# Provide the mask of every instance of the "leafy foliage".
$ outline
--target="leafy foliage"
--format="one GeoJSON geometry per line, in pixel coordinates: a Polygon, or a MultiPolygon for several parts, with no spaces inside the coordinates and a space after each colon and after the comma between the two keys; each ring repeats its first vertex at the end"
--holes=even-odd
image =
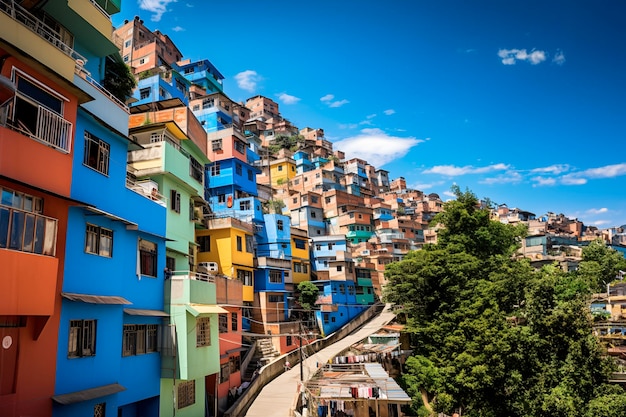
{"type": "Polygon", "coordinates": [[[597,284],[597,274],[613,274],[622,262],[610,252],[594,244],[584,252],[581,273],[567,273],[552,265],[536,270],[525,260],[517,260],[513,255],[526,229],[491,221],[488,210],[481,209],[475,196],[470,191],[462,192],[455,186],[456,200],[445,203],[445,210],[433,220],[443,225],[438,236],[438,243],[408,254],[403,261],[388,265],[385,274],[388,281],[384,295],[385,300],[401,306],[407,317],[407,331],[411,334],[415,356],[407,360],[403,383],[413,400],[413,412],[419,415],[450,414],[461,408],[462,415],[486,417],[559,416],[585,417],[594,410],[602,410],[602,397],[619,408],[626,397],[624,393],[604,392],[613,361],[605,358],[603,350],[592,332],[587,296],[597,284]]]}
{"type": "Polygon", "coordinates": [[[312,309],[317,299],[319,294],[319,290],[316,285],[309,281],[303,281],[298,284],[297,288],[299,293],[299,302],[303,309],[308,310],[312,309]]]}
{"type": "Polygon", "coordinates": [[[303,145],[305,140],[302,135],[294,135],[290,136],[284,135],[277,135],[272,141],[270,146],[268,148],[271,153],[274,154],[278,153],[282,149],[287,149],[293,152],[299,149],[299,147],[303,145]]]}
{"type": "Polygon", "coordinates": [[[118,99],[123,102],[131,95],[133,90],[136,86],[136,81],[129,66],[122,62],[120,57],[120,60],[110,59],[106,59],[105,70],[105,77],[102,85],[118,99]]]}

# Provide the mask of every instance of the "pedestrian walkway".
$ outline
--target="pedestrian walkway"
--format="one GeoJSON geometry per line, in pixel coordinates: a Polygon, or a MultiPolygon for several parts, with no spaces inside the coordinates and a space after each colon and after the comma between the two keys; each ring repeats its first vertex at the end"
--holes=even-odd
{"type": "MultiPolygon", "coordinates": [[[[294,406],[300,379],[300,363],[294,363],[292,368],[274,379],[263,388],[246,413],[246,417],[290,417],[290,411],[294,406]]],[[[376,332],[395,318],[395,314],[390,311],[390,306],[388,303],[380,314],[346,337],[312,355],[303,361],[303,374],[304,380],[310,379],[317,370],[317,367],[322,365],[349,347],[376,332]]]]}

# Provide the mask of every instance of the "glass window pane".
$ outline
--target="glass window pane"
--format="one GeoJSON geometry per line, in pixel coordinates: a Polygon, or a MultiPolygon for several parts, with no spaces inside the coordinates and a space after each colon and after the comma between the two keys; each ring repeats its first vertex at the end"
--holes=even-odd
{"type": "Polygon", "coordinates": [[[45,236],[43,248],[43,254],[53,256],[55,255],[56,231],[56,227],[57,225],[55,220],[50,219],[46,219],[45,230],[45,236]]]}
{"type": "Polygon", "coordinates": [[[31,214],[27,214],[25,217],[25,227],[23,245],[23,251],[29,252],[33,252],[34,240],[35,220],[35,216],[31,214]]]}
{"type": "Polygon", "coordinates": [[[24,229],[24,212],[13,211],[12,224],[10,235],[10,239],[9,248],[12,249],[21,250],[22,246],[23,233],[24,229]]]}
{"type": "Polygon", "coordinates": [[[8,239],[8,235],[10,219],[10,211],[6,208],[0,207],[0,247],[5,248],[7,247],[8,239]]]}
{"type": "Polygon", "coordinates": [[[43,254],[43,248],[45,229],[45,219],[41,217],[37,217],[36,221],[35,230],[34,252],[38,254],[43,254]]]}

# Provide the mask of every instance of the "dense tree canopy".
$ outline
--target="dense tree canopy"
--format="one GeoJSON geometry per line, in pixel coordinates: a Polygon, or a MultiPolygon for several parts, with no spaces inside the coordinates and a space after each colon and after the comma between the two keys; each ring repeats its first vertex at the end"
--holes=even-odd
{"type": "Polygon", "coordinates": [[[445,203],[445,210],[433,220],[443,226],[438,235],[438,243],[408,254],[403,261],[390,264],[386,269],[385,300],[402,306],[414,347],[414,356],[407,360],[404,379],[407,391],[414,400],[414,411],[424,416],[439,412],[450,414],[459,409],[464,416],[494,417],[560,416],[585,417],[603,408],[607,402],[621,408],[626,402],[626,395],[606,385],[613,361],[606,359],[598,341],[592,334],[592,323],[586,296],[597,287],[596,270],[607,276],[615,273],[621,262],[609,249],[593,245],[584,255],[580,273],[566,273],[554,266],[547,266],[539,270],[533,269],[528,261],[513,256],[526,229],[491,221],[488,210],[481,209],[473,193],[455,188],[456,200],[445,203]]]}

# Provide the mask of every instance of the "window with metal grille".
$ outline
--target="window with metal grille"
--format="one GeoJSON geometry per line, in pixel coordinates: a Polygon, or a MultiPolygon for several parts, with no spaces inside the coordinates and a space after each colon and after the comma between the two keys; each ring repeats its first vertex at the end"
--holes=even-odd
{"type": "Polygon", "coordinates": [[[236,151],[242,154],[246,153],[245,152],[245,144],[239,141],[235,141],[234,146],[236,151]]]}
{"type": "Polygon", "coordinates": [[[231,318],[231,330],[233,331],[237,331],[238,329],[238,317],[237,313],[232,313],[231,318]]]}
{"type": "Polygon", "coordinates": [[[269,271],[269,282],[274,283],[282,283],[282,275],[281,271],[274,270],[270,270],[272,271],[269,271]]]}
{"type": "Polygon", "coordinates": [[[284,230],[284,225],[283,220],[277,220],[277,229],[280,231],[284,230]]]}
{"type": "Polygon", "coordinates": [[[283,302],[283,297],[280,295],[268,295],[268,302],[273,303],[283,302]]]}
{"type": "Polygon", "coordinates": [[[228,315],[226,314],[219,314],[219,331],[220,333],[224,333],[228,332],[228,315]]]}
{"type": "Polygon", "coordinates": [[[86,231],[85,252],[105,257],[112,257],[112,253],[113,231],[108,229],[102,228],[98,226],[90,224],[86,224],[86,231]]]}
{"type": "Polygon", "coordinates": [[[237,278],[244,283],[242,284],[244,285],[251,286],[253,285],[252,278],[252,273],[251,271],[243,270],[239,269],[238,271],[237,269],[237,278]]]}
{"type": "Polygon", "coordinates": [[[180,213],[181,196],[179,192],[176,190],[170,190],[170,209],[176,212],[176,213],[180,213]]]}
{"type": "Polygon", "coordinates": [[[214,162],[210,167],[210,175],[213,176],[219,176],[221,172],[221,165],[219,161],[218,162],[214,162]]]}
{"type": "Polygon", "coordinates": [[[201,183],[203,182],[203,172],[204,170],[202,164],[194,158],[190,156],[190,176],[196,180],[201,183]]]}
{"type": "Polygon", "coordinates": [[[253,253],[254,246],[253,241],[253,236],[249,235],[246,235],[245,238],[245,249],[247,253],[253,253]]]}
{"type": "Polygon", "coordinates": [[[190,380],[188,381],[183,381],[179,382],[177,390],[177,408],[179,409],[190,406],[195,404],[195,380],[190,380]]]}
{"type": "Polygon", "coordinates": [[[207,236],[198,236],[196,240],[196,242],[198,245],[198,251],[201,252],[210,252],[211,250],[210,240],[210,236],[206,235],[207,236]]]}
{"type": "Polygon", "coordinates": [[[85,146],[84,153],[84,159],[83,163],[93,169],[103,174],[108,176],[109,168],[110,145],[106,142],[98,138],[86,130],[84,133],[85,146]]]}
{"type": "Polygon", "coordinates": [[[96,320],[71,320],[70,322],[68,352],[68,358],[76,357],[95,356],[96,350],[96,320]]]}
{"type": "Polygon", "coordinates": [[[106,403],[98,403],[94,405],[94,417],[105,417],[106,405],[106,403]]]}
{"type": "Polygon", "coordinates": [[[212,147],[212,151],[218,151],[222,149],[222,139],[215,139],[211,141],[212,147]]]}
{"type": "Polygon", "coordinates": [[[209,346],[211,345],[210,334],[210,317],[199,317],[196,319],[197,347],[209,346]]]}
{"type": "Polygon", "coordinates": [[[220,365],[220,384],[228,381],[230,377],[230,365],[227,361],[227,363],[223,364],[220,365]]]}
{"type": "Polygon", "coordinates": [[[240,356],[233,356],[229,358],[229,370],[231,374],[237,372],[239,372],[241,368],[241,360],[240,356]]]}

